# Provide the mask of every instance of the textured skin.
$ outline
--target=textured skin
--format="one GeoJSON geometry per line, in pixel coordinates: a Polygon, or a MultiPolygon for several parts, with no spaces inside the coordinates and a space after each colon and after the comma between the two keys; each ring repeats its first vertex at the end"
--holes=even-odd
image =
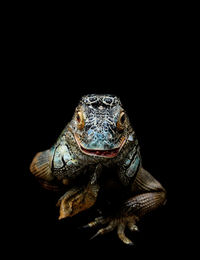
{"type": "Polygon", "coordinates": [[[96,235],[103,234],[117,228],[117,232],[120,239],[127,244],[133,244],[125,235],[124,230],[126,226],[133,231],[137,230],[136,222],[142,216],[148,212],[164,204],[166,200],[166,195],[165,190],[142,166],[138,142],[128,117],[122,106],[121,102],[116,96],[110,95],[97,95],[93,94],[84,96],[77,107],[71,121],[67,125],[59,137],[56,143],[48,150],[38,153],[33,160],[30,169],[33,174],[40,179],[42,185],[46,188],[56,190],[64,186],[67,191],[59,200],[57,206],[60,206],[60,215],[59,219],[72,216],[92,206],[96,201],[99,191],[103,190],[104,186],[108,186],[108,190],[112,192],[113,187],[120,187],[111,202],[117,205],[117,210],[111,212],[111,216],[103,216],[88,224],[88,226],[95,226],[101,224],[108,224],[107,227],[100,229],[96,235]],[[110,169],[111,167],[115,173],[114,178],[110,177],[104,182],[101,181],[104,175],[104,169],[110,169]],[[116,181],[117,185],[113,185],[116,181]]]}

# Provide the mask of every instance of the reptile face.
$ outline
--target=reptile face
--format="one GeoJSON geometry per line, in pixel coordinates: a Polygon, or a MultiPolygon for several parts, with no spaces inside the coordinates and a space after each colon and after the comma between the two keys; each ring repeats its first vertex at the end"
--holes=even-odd
{"type": "Polygon", "coordinates": [[[117,156],[127,139],[128,135],[128,131],[129,123],[128,118],[124,110],[120,101],[116,96],[107,94],[105,95],[100,95],[90,94],[92,95],[87,95],[82,98],[77,108],[73,118],[71,122],[73,134],[80,149],[83,153],[92,156],[111,158],[117,156]]]}

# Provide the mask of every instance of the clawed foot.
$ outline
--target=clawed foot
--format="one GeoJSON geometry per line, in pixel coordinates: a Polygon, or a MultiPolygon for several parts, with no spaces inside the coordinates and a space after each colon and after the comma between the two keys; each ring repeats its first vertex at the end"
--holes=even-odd
{"type": "Polygon", "coordinates": [[[102,225],[108,224],[107,225],[107,226],[103,228],[99,229],[99,231],[92,237],[90,238],[92,239],[98,236],[98,235],[102,235],[112,231],[116,228],[117,228],[117,233],[120,240],[124,243],[129,245],[133,245],[133,243],[130,239],[126,237],[125,232],[125,228],[127,227],[132,231],[138,231],[138,227],[136,225],[136,221],[138,221],[138,217],[136,216],[128,216],[130,217],[113,218],[115,219],[109,218],[99,217],[97,218],[93,221],[84,226],[84,228],[91,227],[95,227],[101,224],[102,225]]]}

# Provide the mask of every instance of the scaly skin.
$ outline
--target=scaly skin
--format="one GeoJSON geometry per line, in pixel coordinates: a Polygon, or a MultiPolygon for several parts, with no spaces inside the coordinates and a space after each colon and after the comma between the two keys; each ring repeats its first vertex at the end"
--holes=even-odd
{"type": "MultiPolygon", "coordinates": [[[[148,212],[164,204],[166,200],[166,194],[165,190],[160,183],[151,176],[147,171],[143,169],[141,159],[138,142],[128,117],[122,106],[121,102],[116,96],[110,95],[97,95],[93,94],[84,96],[81,100],[75,111],[73,118],[67,125],[54,145],[48,150],[36,154],[31,164],[30,169],[33,174],[40,179],[42,185],[46,188],[56,190],[63,186],[67,188],[67,192],[60,198],[57,205],[60,206],[60,214],[59,219],[72,216],[91,207],[96,201],[99,191],[103,189],[102,185],[107,184],[101,181],[104,175],[104,169],[112,168],[116,173],[112,182],[116,182],[119,188],[118,193],[122,195],[117,203],[118,195],[113,202],[118,205],[117,210],[113,211],[112,216],[100,216],[86,226],[91,227],[101,224],[108,224],[105,228],[100,229],[95,236],[101,234],[111,231],[116,227],[119,238],[126,244],[132,244],[132,241],[126,237],[124,231],[126,226],[133,231],[137,230],[136,222],[144,215],[148,212]]],[[[110,190],[112,190],[112,185],[108,185],[110,190]]]]}

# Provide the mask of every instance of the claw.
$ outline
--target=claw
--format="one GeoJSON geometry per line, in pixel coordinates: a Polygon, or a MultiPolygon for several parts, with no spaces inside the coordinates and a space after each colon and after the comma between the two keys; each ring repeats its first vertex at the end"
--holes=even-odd
{"type": "Polygon", "coordinates": [[[81,229],[86,229],[92,226],[88,225],[91,223],[78,227],[81,229]]]}
{"type": "Polygon", "coordinates": [[[128,223],[128,229],[129,227],[130,231],[134,231],[138,232],[139,230],[137,226],[133,223],[128,223]]]}
{"type": "Polygon", "coordinates": [[[124,243],[128,245],[134,245],[134,243],[128,238],[126,236],[124,232],[125,228],[125,224],[123,223],[122,223],[118,225],[117,233],[120,240],[124,243]]]}
{"type": "Polygon", "coordinates": [[[96,237],[101,234],[100,229],[96,234],[91,237],[90,240],[94,239],[96,237]]]}
{"type": "Polygon", "coordinates": [[[126,226],[132,231],[138,231],[138,228],[135,223],[138,218],[135,216],[123,218],[111,218],[107,217],[105,218],[101,216],[101,217],[94,218],[96,219],[81,228],[86,228],[95,227],[99,225],[99,224],[103,225],[107,223],[108,223],[106,227],[99,229],[97,233],[90,238],[90,241],[98,236],[113,231],[117,226],[117,233],[120,240],[124,243],[128,245],[134,245],[134,244],[125,234],[125,230],[126,226]]]}
{"type": "Polygon", "coordinates": [[[93,236],[90,238],[92,239],[98,236],[98,235],[102,235],[109,232],[113,231],[116,226],[116,223],[113,221],[111,221],[107,227],[101,229],[93,236]]]}
{"type": "Polygon", "coordinates": [[[108,220],[102,217],[97,217],[99,218],[95,218],[95,220],[83,226],[82,228],[85,228],[94,227],[100,224],[106,224],[108,220]]]}

